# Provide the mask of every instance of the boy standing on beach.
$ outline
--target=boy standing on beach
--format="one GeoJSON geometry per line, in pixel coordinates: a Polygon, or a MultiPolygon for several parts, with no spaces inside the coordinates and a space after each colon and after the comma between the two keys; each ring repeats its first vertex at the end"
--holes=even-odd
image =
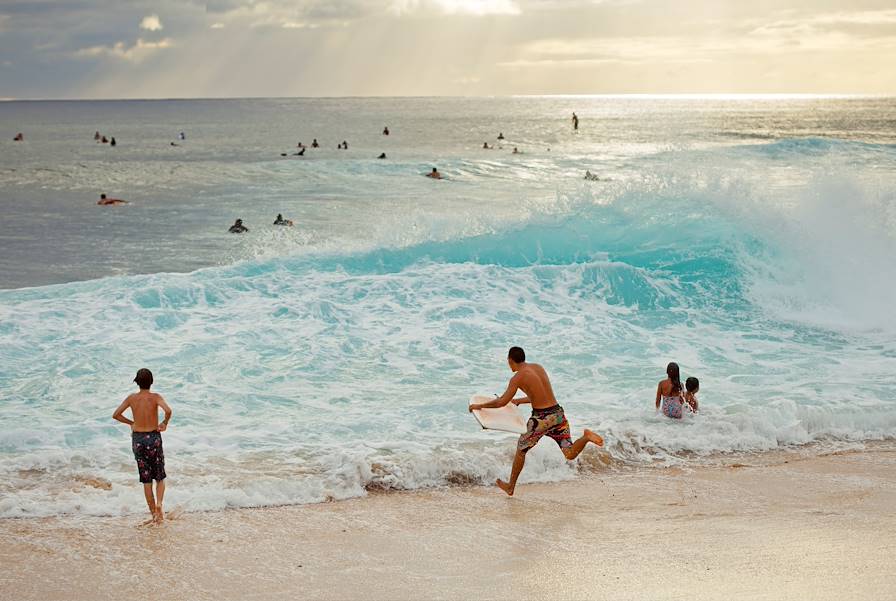
{"type": "Polygon", "coordinates": [[[137,372],[134,382],[139,386],[139,392],[129,395],[114,412],[113,418],[132,427],[132,447],[138,468],[139,478],[143,485],[145,498],[154,522],[164,521],[163,504],[166,477],[161,432],[165,431],[172,415],[172,411],[162,396],[149,390],[153,382],[153,375],[149,369],[143,368],[137,372]],[[161,407],[165,415],[162,422],[158,422],[158,411],[161,407]],[[133,420],[122,415],[127,408],[131,409],[133,420]],[[154,496],[152,481],[157,481],[154,496]]]}
{"type": "Polygon", "coordinates": [[[525,455],[545,434],[556,441],[567,460],[574,460],[589,442],[599,446],[603,445],[602,437],[585,428],[583,436],[576,440],[572,440],[569,424],[562,408],[557,402],[547,373],[541,365],[527,362],[524,350],[519,347],[511,347],[508,353],[508,365],[514,373],[504,394],[493,401],[468,406],[470,411],[488,408],[500,408],[511,402],[517,405],[524,404],[532,404],[532,415],[527,423],[527,432],[520,436],[509,482],[498,479],[495,484],[511,497],[514,493],[516,482],[525,462],[525,455]],[[521,389],[527,396],[520,398],[514,398],[516,391],[521,389]]]}

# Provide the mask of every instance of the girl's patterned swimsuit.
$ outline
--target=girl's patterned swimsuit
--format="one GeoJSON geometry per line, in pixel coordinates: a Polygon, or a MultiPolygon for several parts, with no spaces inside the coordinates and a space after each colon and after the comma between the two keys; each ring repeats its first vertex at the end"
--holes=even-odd
{"type": "Polygon", "coordinates": [[[662,396],[662,413],[666,416],[675,419],[681,419],[683,406],[682,399],[680,396],[662,396]]]}

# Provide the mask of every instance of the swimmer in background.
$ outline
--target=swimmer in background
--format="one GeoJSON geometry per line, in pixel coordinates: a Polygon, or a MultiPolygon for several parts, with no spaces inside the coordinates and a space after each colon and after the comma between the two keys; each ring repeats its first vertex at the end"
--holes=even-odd
{"type": "Polygon", "coordinates": [[[241,219],[236,219],[235,223],[228,229],[229,233],[239,234],[244,233],[250,230],[245,226],[243,224],[241,219]]]}
{"type": "Polygon", "coordinates": [[[520,152],[517,147],[514,147],[512,153],[513,154],[520,154],[520,152]]]}
{"type": "Polygon", "coordinates": [[[101,137],[101,135],[99,131],[96,131],[95,133],[94,140],[98,142],[100,141],[101,137]]]}
{"type": "Polygon", "coordinates": [[[110,142],[110,146],[116,146],[117,143],[115,137],[111,137],[110,142]]]}
{"type": "Polygon", "coordinates": [[[595,174],[591,174],[590,170],[586,170],[585,174],[584,179],[590,181],[599,181],[599,177],[595,174]]]}
{"type": "Polygon", "coordinates": [[[579,120],[579,119],[574,111],[572,114],[572,122],[574,130],[578,130],[579,120]]]}
{"type": "Polygon", "coordinates": [[[384,127],[382,134],[386,136],[390,135],[390,132],[388,126],[384,127]]]}
{"type": "Polygon", "coordinates": [[[12,139],[17,142],[24,141],[24,138],[23,133],[20,132],[16,134],[16,136],[12,139]]]}
{"type": "Polygon", "coordinates": [[[688,377],[685,383],[684,401],[692,413],[697,413],[699,405],[698,400],[696,396],[699,391],[699,380],[695,377],[688,377]]]}
{"type": "Polygon", "coordinates": [[[314,148],[318,148],[319,146],[319,144],[316,138],[314,138],[311,147],[314,148]]]}
{"type": "Polygon", "coordinates": [[[487,142],[484,142],[482,148],[485,149],[491,149],[493,148],[489,146],[487,142]]]}
{"type": "Polygon", "coordinates": [[[505,138],[502,132],[499,132],[499,134],[497,138],[497,140],[504,140],[505,138]]]}
{"type": "Polygon", "coordinates": [[[126,200],[111,198],[107,198],[106,194],[101,194],[100,198],[97,202],[97,205],[103,206],[114,205],[128,204],[126,200]]]}
{"type": "Polygon", "coordinates": [[[387,158],[385,153],[383,152],[376,158],[379,159],[385,159],[387,158]]]}
{"type": "Polygon", "coordinates": [[[294,224],[292,220],[284,219],[282,214],[278,213],[273,225],[284,226],[293,226],[294,224]]]}
{"type": "Polygon", "coordinates": [[[430,178],[435,179],[442,179],[441,175],[438,171],[436,167],[433,167],[431,172],[425,175],[430,178]]]}

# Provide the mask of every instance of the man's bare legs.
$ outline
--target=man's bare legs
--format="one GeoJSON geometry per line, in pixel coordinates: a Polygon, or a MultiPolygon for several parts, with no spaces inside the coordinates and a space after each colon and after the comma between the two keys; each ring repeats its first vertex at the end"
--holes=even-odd
{"type": "Polygon", "coordinates": [[[509,483],[499,479],[495,482],[497,486],[510,496],[513,496],[516,483],[519,475],[525,463],[525,453],[517,449],[514,459],[509,483]]]}
{"type": "Polygon", "coordinates": [[[598,446],[603,446],[603,440],[601,437],[590,430],[585,429],[582,437],[576,440],[571,447],[566,448],[562,450],[567,460],[573,460],[580,454],[589,441],[598,446]]]}
{"type": "Polygon", "coordinates": [[[165,480],[156,481],[156,510],[154,513],[155,520],[160,522],[164,520],[163,502],[165,491],[165,480]]]}
{"type": "MultiPolygon", "coordinates": [[[[574,460],[582,451],[589,442],[599,446],[603,446],[603,439],[598,435],[590,430],[585,429],[582,437],[578,439],[569,447],[562,449],[562,451],[567,460],[574,460]]],[[[509,482],[498,479],[495,484],[511,497],[514,494],[516,482],[525,462],[525,453],[517,450],[512,467],[512,470],[509,482]]]]}

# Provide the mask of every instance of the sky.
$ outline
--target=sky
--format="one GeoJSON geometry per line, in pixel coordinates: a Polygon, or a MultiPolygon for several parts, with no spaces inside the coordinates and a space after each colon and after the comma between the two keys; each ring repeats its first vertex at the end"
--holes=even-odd
{"type": "Polygon", "coordinates": [[[0,98],[124,98],[460,95],[790,93],[896,94],[896,0],[207,0],[0,0],[0,98]]]}

